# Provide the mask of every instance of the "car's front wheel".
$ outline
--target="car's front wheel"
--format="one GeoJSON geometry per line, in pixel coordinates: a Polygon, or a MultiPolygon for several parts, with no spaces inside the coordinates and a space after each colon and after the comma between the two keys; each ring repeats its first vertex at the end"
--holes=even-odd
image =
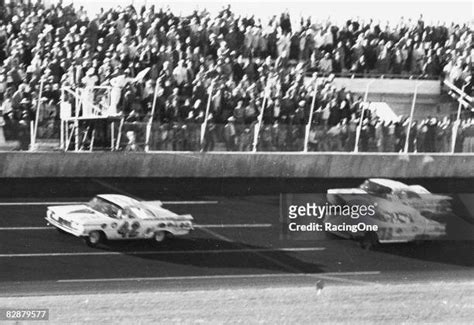
{"type": "Polygon", "coordinates": [[[361,239],[360,244],[362,248],[366,250],[370,250],[378,246],[379,242],[377,234],[374,232],[367,232],[361,239]]]}
{"type": "Polygon", "coordinates": [[[160,243],[164,241],[166,238],[166,232],[164,231],[156,231],[153,238],[156,243],[160,243]]]}
{"type": "Polygon", "coordinates": [[[91,231],[87,237],[85,237],[86,244],[91,247],[96,247],[105,240],[103,233],[99,231],[91,231]]]}

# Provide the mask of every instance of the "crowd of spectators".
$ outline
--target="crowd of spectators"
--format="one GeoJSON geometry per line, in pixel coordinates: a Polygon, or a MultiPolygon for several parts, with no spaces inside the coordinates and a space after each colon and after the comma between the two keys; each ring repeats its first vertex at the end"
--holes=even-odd
{"type": "MultiPolygon", "coordinates": [[[[214,16],[204,10],[185,17],[176,16],[169,10],[157,9],[153,6],[136,9],[132,6],[102,10],[96,17],[89,17],[83,8],[58,4],[46,8],[42,3],[12,2],[0,9],[0,95],[7,138],[21,138],[27,148],[29,125],[40,103],[44,136],[57,135],[60,106],[62,86],[86,90],[98,85],[111,87],[109,102],[109,113],[121,115],[137,135],[134,141],[144,142],[145,128],[139,127],[153,119],[151,146],[159,150],[213,150],[222,142],[227,150],[252,150],[255,126],[263,109],[258,150],[302,150],[311,108],[314,100],[314,113],[309,135],[309,151],[354,150],[357,125],[362,124],[359,151],[400,151],[404,146],[407,124],[405,119],[389,123],[362,113],[362,98],[342,89],[336,89],[326,76],[335,73],[409,75],[448,78],[459,86],[470,80],[472,65],[472,32],[467,25],[426,25],[421,16],[418,21],[403,20],[397,25],[382,24],[375,21],[349,20],[342,26],[307,18],[295,23],[286,12],[265,21],[251,15],[238,17],[228,6],[214,16]],[[137,73],[149,69],[143,78],[136,80],[137,73]],[[200,138],[202,124],[206,125],[203,142],[200,138]],[[206,115],[207,102],[210,101],[210,113],[206,115]],[[39,101],[40,93],[40,79],[44,84],[39,101]]],[[[449,151],[451,121],[430,119],[412,124],[410,151],[449,151]]],[[[460,139],[470,132],[471,121],[467,119],[459,129],[460,139]]]]}

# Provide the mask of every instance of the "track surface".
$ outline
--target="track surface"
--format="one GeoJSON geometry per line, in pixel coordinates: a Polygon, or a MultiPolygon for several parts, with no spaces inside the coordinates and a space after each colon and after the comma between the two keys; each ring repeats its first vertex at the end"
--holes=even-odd
{"type": "MultiPolygon", "coordinates": [[[[89,179],[63,181],[45,180],[29,181],[19,180],[0,180],[0,296],[78,292],[95,292],[201,288],[218,288],[222,287],[308,285],[322,279],[332,284],[355,284],[442,280],[458,281],[474,279],[473,240],[448,240],[417,245],[411,244],[386,245],[374,251],[363,251],[356,242],[337,238],[323,233],[316,233],[308,240],[285,239],[281,234],[280,213],[280,192],[323,192],[328,188],[359,185],[360,180],[291,180],[275,182],[268,180],[244,182],[202,180],[200,184],[195,181],[151,180],[147,181],[89,179]],[[178,213],[191,213],[199,227],[188,236],[166,242],[159,246],[145,241],[126,241],[109,243],[97,249],[89,248],[79,239],[46,227],[44,218],[46,206],[52,202],[82,202],[97,193],[126,193],[143,199],[159,199],[169,203],[164,206],[178,213]]],[[[448,221],[448,231],[462,232],[464,239],[474,239],[474,224],[460,218],[452,218],[448,221]]],[[[474,182],[450,180],[443,183],[451,191],[472,192],[474,182]]],[[[443,182],[435,180],[422,182],[430,190],[440,192],[443,182]]]]}

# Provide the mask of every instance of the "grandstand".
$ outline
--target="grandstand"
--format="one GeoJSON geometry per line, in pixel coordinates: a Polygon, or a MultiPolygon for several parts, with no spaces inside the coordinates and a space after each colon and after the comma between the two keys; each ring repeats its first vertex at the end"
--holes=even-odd
{"type": "Polygon", "coordinates": [[[0,14],[0,96],[3,119],[0,135],[0,145],[11,149],[36,150],[47,147],[62,150],[105,150],[246,151],[473,152],[474,135],[472,123],[472,54],[472,31],[467,24],[429,25],[422,18],[392,26],[349,18],[342,23],[323,22],[310,18],[298,20],[284,12],[264,22],[257,18],[240,17],[227,6],[216,14],[201,11],[185,16],[152,6],[137,8],[131,6],[109,9],[95,17],[88,17],[82,7],[9,1],[0,14]],[[384,120],[370,111],[374,103],[381,103],[391,109],[398,119],[384,120]]]}

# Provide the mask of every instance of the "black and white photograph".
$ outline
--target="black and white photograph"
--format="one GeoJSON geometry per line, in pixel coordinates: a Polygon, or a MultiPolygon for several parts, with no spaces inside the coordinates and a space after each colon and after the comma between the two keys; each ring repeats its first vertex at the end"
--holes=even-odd
{"type": "Polygon", "coordinates": [[[0,0],[0,324],[441,324],[472,324],[474,320],[474,148],[473,49],[474,2],[466,0],[379,0],[202,0],[0,0]]]}

